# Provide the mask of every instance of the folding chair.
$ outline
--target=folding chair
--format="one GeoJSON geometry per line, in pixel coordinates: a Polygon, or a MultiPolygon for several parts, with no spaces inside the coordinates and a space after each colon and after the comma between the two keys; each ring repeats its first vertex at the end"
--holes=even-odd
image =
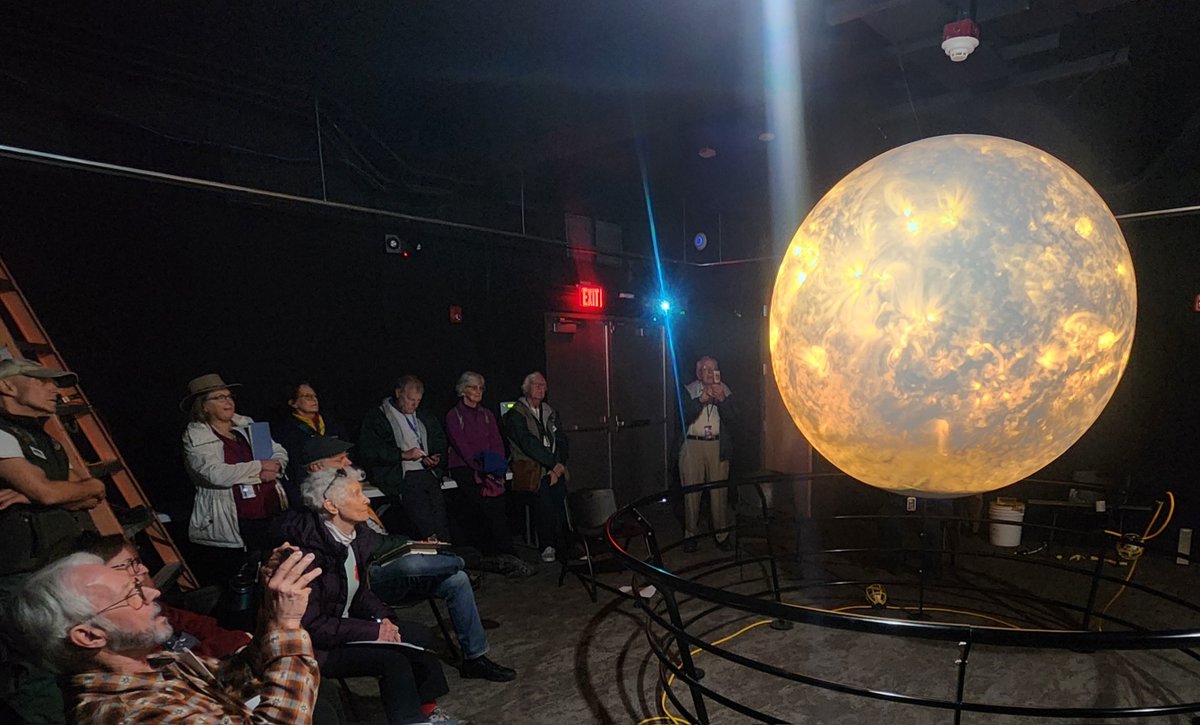
{"type": "MultiPolygon", "coordinates": [[[[622,596],[630,596],[619,589],[599,581],[596,576],[596,564],[599,557],[610,556],[604,534],[604,528],[607,521],[617,510],[614,494],[611,489],[584,489],[570,492],[564,502],[568,529],[583,551],[583,558],[574,558],[574,553],[563,557],[558,584],[562,586],[568,572],[573,572],[586,587],[592,602],[598,602],[597,591],[601,587],[622,596]]],[[[623,527],[617,534],[625,539],[624,544],[643,531],[637,525],[623,527]]]]}

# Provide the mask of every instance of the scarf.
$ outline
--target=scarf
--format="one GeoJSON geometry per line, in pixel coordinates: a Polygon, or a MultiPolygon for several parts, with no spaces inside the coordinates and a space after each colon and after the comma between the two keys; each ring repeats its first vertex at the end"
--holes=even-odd
{"type": "Polygon", "coordinates": [[[302,422],[312,429],[320,436],[325,436],[325,423],[322,416],[318,413],[314,419],[297,412],[293,412],[293,417],[302,422]]]}

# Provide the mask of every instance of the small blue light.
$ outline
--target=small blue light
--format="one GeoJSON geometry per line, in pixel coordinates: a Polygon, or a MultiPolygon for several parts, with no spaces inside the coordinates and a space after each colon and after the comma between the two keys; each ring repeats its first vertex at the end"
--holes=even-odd
{"type": "Polygon", "coordinates": [[[669,300],[662,300],[659,305],[659,308],[664,312],[668,312],[671,308],[671,304],[669,300]]]}

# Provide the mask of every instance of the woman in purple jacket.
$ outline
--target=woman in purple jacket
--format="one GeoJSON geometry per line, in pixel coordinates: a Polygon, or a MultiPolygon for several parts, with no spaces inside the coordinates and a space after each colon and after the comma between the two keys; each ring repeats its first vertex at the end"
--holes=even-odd
{"type": "Polygon", "coordinates": [[[311,592],[302,624],[310,634],[322,676],[333,678],[367,676],[379,678],[380,692],[389,725],[430,721],[445,723],[458,722],[435,707],[435,700],[449,691],[440,663],[432,652],[398,645],[402,642],[427,649],[433,641],[427,627],[418,623],[392,622],[393,611],[369,589],[367,574],[370,556],[377,544],[376,534],[365,524],[369,515],[369,501],[362,491],[363,473],[356,468],[311,472],[301,486],[301,496],[307,510],[291,509],[277,519],[272,529],[274,537],[315,555],[314,566],[321,566],[322,574],[310,584],[311,592]]]}
{"type": "Polygon", "coordinates": [[[486,555],[507,555],[516,557],[507,521],[505,489],[505,476],[507,465],[504,446],[496,416],[481,405],[485,384],[483,376],[473,371],[466,371],[459,378],[455,388],[460,401],[446,414],[445,429],[449,444],[448,464],[450,477],[458,483],[456,519],[462,534],[471,540],[462,543],[474,544],[486,555]]]}

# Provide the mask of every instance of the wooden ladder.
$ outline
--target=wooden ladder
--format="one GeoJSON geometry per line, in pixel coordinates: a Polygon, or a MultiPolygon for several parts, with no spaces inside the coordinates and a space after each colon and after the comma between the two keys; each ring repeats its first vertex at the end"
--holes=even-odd
{"type": "MultiPolygon", "coordinates": [[[[165,527],[153,513],[146,495],[117,449],[106,427],[78,385],[62,389],[63,402],[59,404],[57,414],[49,418],[45,430],[64,446],[74,471],[85,471],[106,484],[106,500],[90,511],[94,525],[101,534],[123,533],[132,540],[140,533],[148,538],[163,565],[155,575],[155,584],[159,588],[175,580],[183,591],[198,588],[197,581],[165,527]],[[128,510],[145,507],[141,521],[123,525],[110,501],[128,510]]],[[[69,370],[30,307],[5,264],[0,259],[0,345],[6,346],[13,357],[31,359],[51,369],[69,370]]]]}

